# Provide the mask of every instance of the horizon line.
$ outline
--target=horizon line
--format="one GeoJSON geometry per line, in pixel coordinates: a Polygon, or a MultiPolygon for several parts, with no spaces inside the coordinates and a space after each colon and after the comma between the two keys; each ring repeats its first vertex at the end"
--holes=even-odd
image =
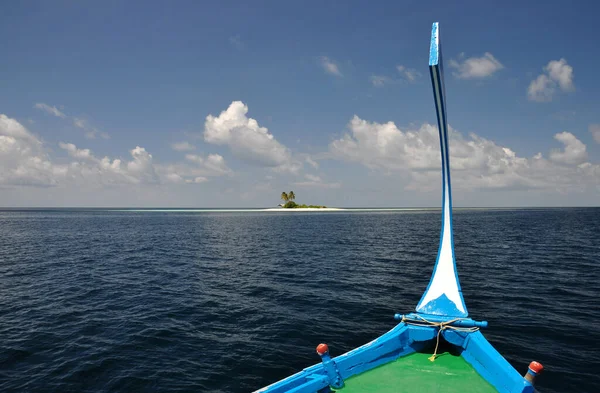
{"type": "MultiPolygon", "coordinates": [[[[0,211],[5,210],[15,210],[66,209],[84,209],[123,210],[156,210],[160,209],[165,210],[240,210],[242,209],[251,210],[272,209],[276,211],[277,207],[183,207],[157,206],[152,207],[134,206],[0,206],[0,211]]],[[[555,205],[551,206],[539,205],[525,205],[521,206],[454,206],[453,209],[515,209],[538,208],[600,208],[600,205],[565,205],[559,206],[555,205]]],[[[434,209],[441,210],[441,206],[388,206],[384,207],[378,206],[374,207],[370,206],[358,206],[350,207],[332,206],[327,208],[348,210],[359,209],[385,210],[394,209],[419,210],[430,210],[434,209]]],[[[304,210],[302,209],[289,209],[281,208],[281,210],[304,210]]]]}

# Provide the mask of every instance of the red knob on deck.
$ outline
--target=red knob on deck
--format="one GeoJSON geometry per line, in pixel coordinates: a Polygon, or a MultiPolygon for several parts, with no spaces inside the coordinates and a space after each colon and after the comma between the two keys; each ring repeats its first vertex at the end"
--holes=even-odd
{"type": "Polygon", "coordinates": [[[532,361],[529,366],[529,369],[537,374],[541,373],[542,372],[544,368],[542,364],[536,361],[532,361]]]}
{"type": "Polygon", "coordinates": [[[322,343],[317,346],[316,351],[318,355],[322,356],[328,352],[328,345],[323,343],[322,343]]]}

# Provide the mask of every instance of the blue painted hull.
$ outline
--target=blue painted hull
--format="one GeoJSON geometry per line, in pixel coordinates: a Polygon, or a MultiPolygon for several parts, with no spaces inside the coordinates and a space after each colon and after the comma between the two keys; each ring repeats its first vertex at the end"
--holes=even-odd
{"type": "MultiPolygon", "coordinates": [[[[416,326],[401,322],[393,329],[371,342],[333,359],[341,376],[344,380],[350,377],[431,346],[435,344],[439,328],[429,326],[416,326]]],[[[485,338],[479,331],[466,333],[452,330],[444,330],[441,334],[445,341],[455,346],[465,360],[487,381],[500,393],[527,393],[534,392],[533,386],[519,374],[485,338]]],[[[255,392],[281,393],[285,392],[296,393],[314,393],[328,389],[330,385],[330,379],[323,363],[319,363],[300,372],[255,392]]]]}

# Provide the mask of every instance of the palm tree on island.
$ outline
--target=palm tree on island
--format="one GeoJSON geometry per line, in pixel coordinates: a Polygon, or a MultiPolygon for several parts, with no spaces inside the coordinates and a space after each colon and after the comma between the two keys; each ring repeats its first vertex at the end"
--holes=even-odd
{"type": "Polygon", "coordinates": [[[282,192],[280,198],[285,202],[284,204],[280,204],[279,206],[285,208],[324,208],[327,206],[313,205],[308,205],[308,206],[304,204],[300,205],[298,204],[294,201],[295,197],[296,197],[294,192],[292,190],[288,193],[284,192],[282,192]]]}

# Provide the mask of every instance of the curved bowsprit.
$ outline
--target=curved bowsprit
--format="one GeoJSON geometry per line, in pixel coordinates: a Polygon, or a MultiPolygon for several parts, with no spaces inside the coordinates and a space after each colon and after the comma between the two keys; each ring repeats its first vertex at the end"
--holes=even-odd
{"type": "Polygon", "coordinates": [[[431,280],[416,309],[420,313],[454,317],[467,317],[468,313],[463,298],[457,274],[453,242],[452,219],[452,206],[448,138],[448,131],[446,113],[445,90],[441,47],[438,23],[434,23],[432,29],[429,66],[432,81],[440,141],[442,169],[442,222],[438,254],[431,280]]]}

